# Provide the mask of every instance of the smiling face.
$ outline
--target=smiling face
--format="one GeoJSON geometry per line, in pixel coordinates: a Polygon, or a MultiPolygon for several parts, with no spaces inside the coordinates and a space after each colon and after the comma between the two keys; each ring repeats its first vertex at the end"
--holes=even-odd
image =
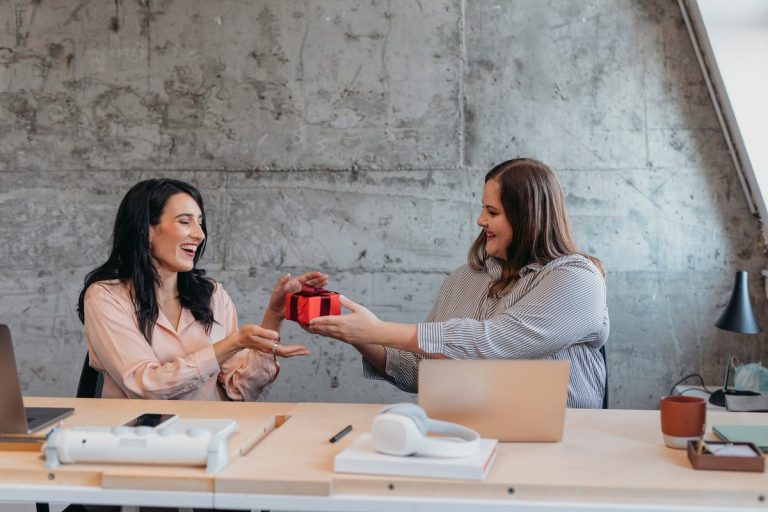
{"type": "Polygon", "coordinates": [[[152,257],[157,271],[161,276],[180,272],[190,272],[194,267],[194,258],[199,246],[206,237],[202,228],[203,218],[200,207],[192,197],[185,193],[176,193],[169,198],[164,207],[158,223],[150,227],[150,244],[152,257]]]}
{"type": "Polygon", "coordinates": [[[484,186],[482,211],[477,221],[478,225],[483,228],[486,239],[485,248],[488,255],[504,260],[507,258],[507,249],[512,241],[513,233],[513,229],[508,220],[501,202],[500,195],[500,187],[498,182],[493,179],[489,179],[484,186]]]}

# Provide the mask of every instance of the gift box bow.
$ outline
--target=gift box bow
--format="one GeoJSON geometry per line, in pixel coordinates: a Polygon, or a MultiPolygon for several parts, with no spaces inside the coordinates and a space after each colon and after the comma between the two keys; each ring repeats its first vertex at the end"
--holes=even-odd
{"type": "Polygon", "coordinates": [[[301,283],[301,291],[293,293],[293,296],[301,296],[305,297],[320,296],[325,296],[338,295],[337,292],[330,291],[325,289],[321,287],[316,287],[309,285],[305,283],[301,283]]]}

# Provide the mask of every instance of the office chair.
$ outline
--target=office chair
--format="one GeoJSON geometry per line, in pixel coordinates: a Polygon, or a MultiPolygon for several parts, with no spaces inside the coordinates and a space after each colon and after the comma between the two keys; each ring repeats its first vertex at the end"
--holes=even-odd
{"type": "Polygon", "coordinates": [[[604,409],[608,409],[608,381],[607,362],[607,358],[606,354],[605,345],[603,345],[599,350],[602,356],[604,361],[605,371],[605,389],[603,402],[602,407],[604,409]]]}
{"type": "Polygon", "coordinates": [[[86,353],[76,394],[76,398],[100,398],[101,396],[103,385],[103,375],[90,366],[88,353],[86,353]]]}

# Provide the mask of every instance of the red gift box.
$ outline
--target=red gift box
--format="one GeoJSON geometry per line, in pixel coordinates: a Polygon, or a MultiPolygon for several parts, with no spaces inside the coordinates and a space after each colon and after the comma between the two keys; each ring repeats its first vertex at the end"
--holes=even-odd
{"type": "Polygon", "coordinates": [[[341,314],[341,310],[340,295],[336,292],[329,291],[322,288],[316,288],[306,284],[302,284],[302,289],[298,292],[286,294],[286,298],[285,313],[286,319],[295,321],[301,324],[308,324],[311,319],[321,316],[337,315],[341,314]]]}

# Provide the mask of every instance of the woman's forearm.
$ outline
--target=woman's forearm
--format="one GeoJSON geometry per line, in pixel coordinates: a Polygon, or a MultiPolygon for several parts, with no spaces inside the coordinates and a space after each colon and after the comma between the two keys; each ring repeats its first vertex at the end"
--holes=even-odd
{"type": "Polygon", "coordinates": [[[375,329],[374,338],[378,344],[406,351],[418,353],[422,353],[418,347],[418,324],[408,324],[389,322],[383,322],[375,329]]]}
{"type": "Polygon", "coordinates": [[[237,352],[243,348],[241,341],[240,332],[236,332],[212,345],[217,361],[220,366],[237,352]]]}
{"type": "Polygon", "coordinates": [[[418,324],[407,324],[388,322],[383,322],[378,337],[378,342],[382,345],[406,351],[425,356],[429,356],[433,358],[449,358],[443,354],[426,352],[418,347],[418,324]]]}
{"type": "Polygon", "coordinates": [[[264,314],[261,324],[261,328],[272,330],[279,332],[284,317],[275,313],[271,310],[267,309],[264,314]]]}
{"type": "Polygon", "coordinates": [[[341,301],[342,305],[351,311],[351,314],[341,315],[323,316],[312,319],[309,325],[310,332],[338,339],[353,345],[381,345],[422,355],[427,354],[418,347],[418,324],[412,324],[389,322],[382,321],[366,308],[342,296],[341,301]]]}

